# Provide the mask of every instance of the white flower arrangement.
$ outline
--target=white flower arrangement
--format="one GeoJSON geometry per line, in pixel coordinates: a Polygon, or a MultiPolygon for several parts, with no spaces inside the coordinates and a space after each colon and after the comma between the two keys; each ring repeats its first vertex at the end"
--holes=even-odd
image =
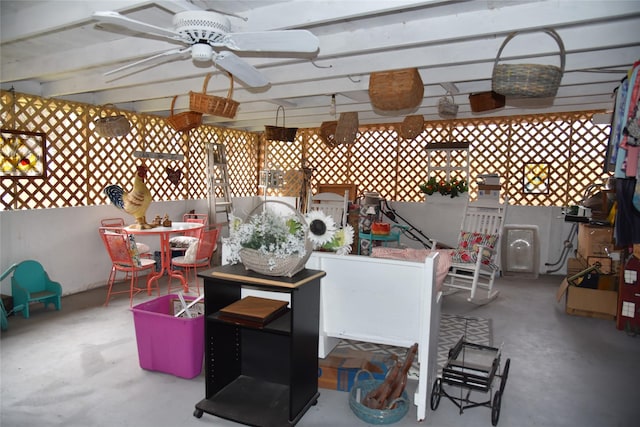
{"type": "Polygon", "coordinates": [[[292,255],[296,255],[301,258],[306,254],[305,242],[306,226],[301,223],[295,215],[282,215],[266,207],[262,212],[251,217],[248,222],[244,222],[239,218],[233,215],[230,216],[230,236],[224,240],[230,249],[228,261],[233,264],[241,261],[239,251],[243,248],[253,249],[266,256],[278,258],[286,258],[292,255]]]}
{"type": "Polygon", "coordinates": [[[337,228],[334,219],[321,211],[311,211],[304,217],[306,224],[302,223],[296,215],[287,215],[265,208],[261,213],[252,216],[246,223],[234,215],[230,215],[230,234],[228,238],[223,239],[229,250],[227,260],[232,264],[241,262],[240,251],[244,248],[254,249],[269,258],[269,264],[275,264],[274,258],[285,258],[295,255],[301,258],[306,255],[306,243],[305,236],[312,244],[314,249],[333,251],[340,255],[346,255],[350,253],[354,237],[354,228],[348,224],[342,228],[337,228]]]}

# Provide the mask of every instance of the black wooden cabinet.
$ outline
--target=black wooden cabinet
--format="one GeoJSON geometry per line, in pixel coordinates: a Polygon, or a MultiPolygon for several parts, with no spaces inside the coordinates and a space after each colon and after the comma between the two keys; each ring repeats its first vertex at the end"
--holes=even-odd
{"type": "MultiPolygon", "coordinates": [[[[311,405],[317,404],[318,396],[318,339],[320,280],[326,274],[322,271],[305,269],[291,278],[265,276],[245,269],[242,264],[218,267],[201,272],[199,276],[204,279],[205,301],[205,367],[206,383],[205,398],[196,404],[194,415],[199,418],[204,412],[247,425],[263,427],[279,427],[296,424],[311,405]],[[286,313],[263,326],[249,326],[219,319],[219,309],[241,299],[242,288],[289,294],[291,303],[286,313]]],[[[274,295],[272,299],[282,299],[274,295]]]]}

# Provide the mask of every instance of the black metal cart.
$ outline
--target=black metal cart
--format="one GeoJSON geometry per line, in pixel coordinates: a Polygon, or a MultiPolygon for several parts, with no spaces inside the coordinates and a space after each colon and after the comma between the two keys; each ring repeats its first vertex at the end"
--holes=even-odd
{"type": "Polygon", "coordinates": [[[461,415],[465,409],[483,406],[491,408],[491,421],[493,426],[497,425],[500,414],[501,402],[508,375],[510,364],[510,359],[506,360],[501,374],[499,373],[501,352],[498,348],[466,342],[463,336],[449,352],[448,360],[442,371],[442,377],[436,379],[432,389],[430,407],[435,411],[438,407],[442,396],[448,397],[459,409],[461,415]],[[489,393],[489,400],[479,402],[471,400],[471,395],[473,391],[489,393]],[[454,396],[444,389],[445,385],[460,387],[460,396],[454,396]],[[501,379],[498,390],[493,391],[492,387],[495,376],[501,379]]]}

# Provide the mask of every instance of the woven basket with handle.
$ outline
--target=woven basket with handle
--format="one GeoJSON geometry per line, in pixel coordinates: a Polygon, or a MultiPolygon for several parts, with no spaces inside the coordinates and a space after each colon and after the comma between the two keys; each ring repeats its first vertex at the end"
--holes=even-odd
{"type": "Polygon", "coordinates": [[[106,104],[101,108],[100,117],[95,120],[94,123],[96,131],[100,136],[109,138],[114,137],[118,137],[126,135],[130,132],[131,125],[128,119],[122,114],[118,114],[116,107],[112,104],[106,104]],[[103,115],[107,110],[111,110],[113,112],[108,115],[103,117],[103,115]]]}
{"type": "Polygon", "coordinates": [[[509,97],[541,98],[554,97],[556,94],[561,81],[565,66],[565,50],[564,45],[559,35],[553,29],[545,29],[544,32],[553,38],[559,46],[560,63],[560,67],[551,65],[535,64],[499,64],[501,54],[507,43],[520,33],[516,32],[512,33],[505,39],[500,48],[495,59],[492,78],[492,90],[502,95],[509,97]]]}
{"type": "Polygon", "coordinates": [[[171,105],[171,115],[166,119],[168,123],[171,127],[177,131],[183,132],[191,130],[201,125],[202,121],[202,114],[194,111],[190,111],[174,114],[174,109],[177,96],[174,96],[171,105]]]}
{"type": "Polygon", "coordinates": [[[313,244],[308,238],[308,227],[305,219],[299,211],[292,206],[286,203],[274,200],[268,200],[261,203],[252,210],[248,216],[249,219],[255,214],[266,208],[266,203],[276,203],[281,204],[287,207],[296,214],[298,221],[302,224],[304,229],[305,249],[305,254],[301,256],[298,254],[292,254],[285,257],[280,257],[268,254],[264,254],[255,249],[246,248],[242,248],[239,252],[240,259],[245,268],[267,276],[291,277],[305,268],[305,265],[313,250],[313,244]]]}
{"type": "Polygon", "coordinates": [[[455,118],[457,115],[459,107],[457,104],[455,104],[453,96],[449,93],[439,99],[438,106],[438,111],[440,116],[444,118],[455,118]]]}
{"type": "Polygon", "coordinates": [[[208,83],[212,75],[211,73],[206,75],[203,85],[202,93],[193,92],[189,92],[190,98],[190,110],[200,113],[213,115],[228,118],[234,118],[237,112],[239,103],[232,99],[234,86],[234,79],[232,74],[228,73],[230,80],[230,87],[226,98],[206,94],[208,83]]]}
{"type": "Polygon", "coordinates": [[[279,106],[277,110],[276,117],[276,125],[274,126],[265,125],[265,138],[269,140],[291,142],[295,141],[295,139],[298,128],[285,128],[285,114],[284,107],[279,106]],[[278,126],[278,118],[280,109],[282,110],[283,120],[283,127],[278,126]]]}

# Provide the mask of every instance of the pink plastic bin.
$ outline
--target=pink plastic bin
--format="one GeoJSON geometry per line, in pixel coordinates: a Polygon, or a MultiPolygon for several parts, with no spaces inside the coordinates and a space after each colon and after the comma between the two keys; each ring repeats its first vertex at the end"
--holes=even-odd
{"type": "MultiPolygon", "coordinates": [[[[137,305],[132,308],[134,320],[140,366],[144,369],[172,374],[179,377],[191,379],[199,375],[202,371],[204,350],[204,316],[200,315],[192,318],[182,317],[177,318],[172,315],[172,301],[179,300],[178,295],[170,294],[137,305]]],[[[187,302],[196,298],[184,295],[187,302]]]]}

